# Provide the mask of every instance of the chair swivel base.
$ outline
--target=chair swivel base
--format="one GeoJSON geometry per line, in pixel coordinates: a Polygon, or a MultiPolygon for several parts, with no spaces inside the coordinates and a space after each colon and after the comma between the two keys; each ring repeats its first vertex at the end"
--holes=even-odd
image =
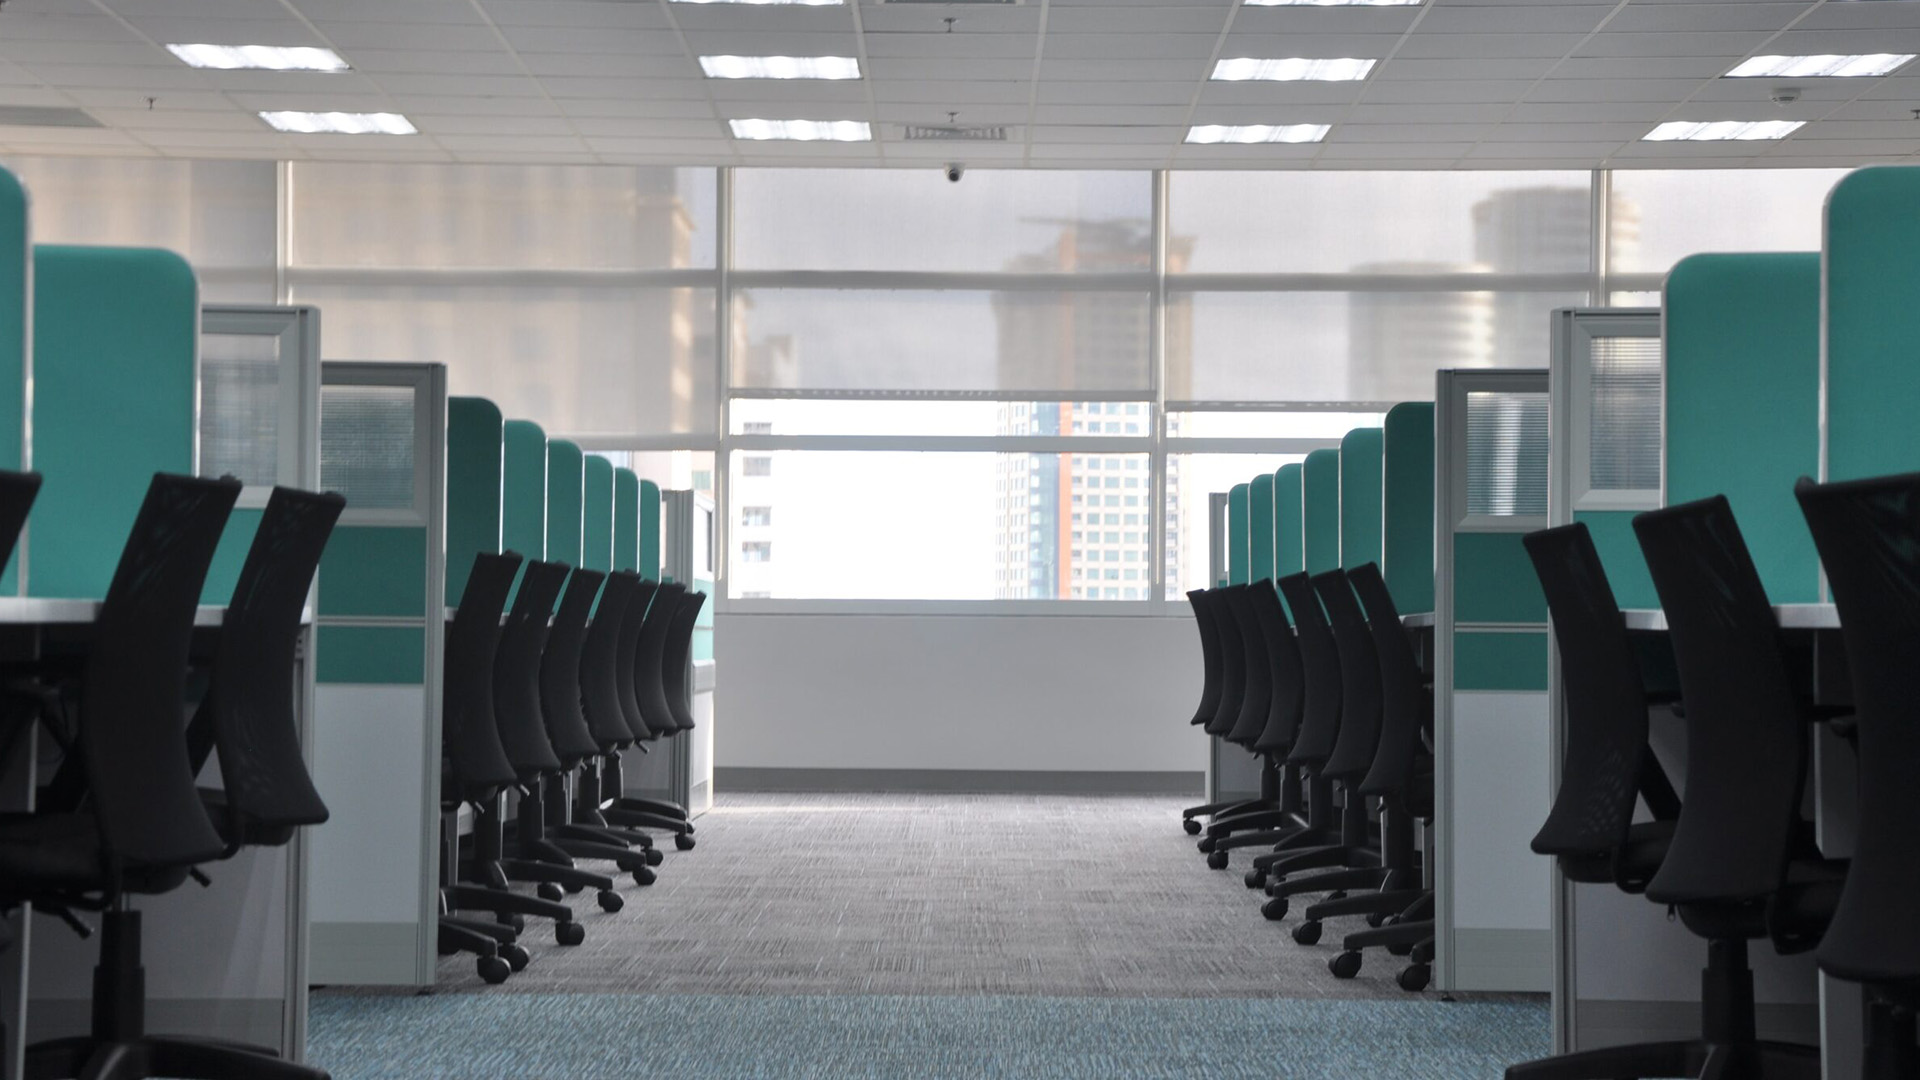
{"type": "Polygon", "coordinates": [[[1821,1062],[1817,1048],[1794,1044],[1760,1041],[1732,1044],[1715,1044],[1700,1040],[1679,1041],[1606,1047],[1547,1058],[1508,1067],[1505,1080],[1618,1080],[1624,1078],[1698,1077],[1702,1080],[1820,1080],[1821,1062]]]}
{"type": "Polygon", "coordinates": [[[84,1037],[28,1047],[23,1075],[29,1080],[55,1080],[80,1076],[91,1080],[145,1080],[156,1076],[183,1080],[328,1080],[330,1074],[323,1070],[289,1062],[258,1049],[213,1040],[147,1036],[120,1041],[95,1041],[84,1037]]]}

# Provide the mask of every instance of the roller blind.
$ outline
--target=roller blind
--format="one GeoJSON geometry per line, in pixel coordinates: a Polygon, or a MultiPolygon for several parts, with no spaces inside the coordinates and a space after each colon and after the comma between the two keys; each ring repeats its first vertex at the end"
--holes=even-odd
{"type": "Polygon", "coordinates": [[[1467,394],[1467,513],[1474,516],[1545,516],[1548,510],[1548,396],[1541,392],[1474,391],[1467,394]]]}
{"type": "Polygon", "coordinates": [[[1652,491],[1661,487],[1663,350],[1659,338],[1614,336],[1593,338],[1589,360],[1591,412],[1589,462],[1589,488],[1593,490],[1652,491]]]}

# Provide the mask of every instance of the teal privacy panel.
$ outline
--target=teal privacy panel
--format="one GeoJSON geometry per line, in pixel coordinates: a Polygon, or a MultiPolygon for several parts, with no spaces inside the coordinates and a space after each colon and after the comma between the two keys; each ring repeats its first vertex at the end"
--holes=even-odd
{"type": "Polygon", "coordinates": [[[576,444],[563,440],[555,440],[549,443],[548,462],[547,550],[549,559],[577,567],[581,565],[584,480],[583,452],[576,444]]]}
{"type": "Polygon", "coordinates": [[[1227,525],[1228,542],[1227,559],[1228,584],[1248,584],[1250,541],[1248,514],[1250,484],[1239,484],[1230,489],[1228,502],[1227,525]]]}
{"type": "Polygon", "coordinates": [[[447,421],[446,606],[458,607],[476,554],[501,551],[502,510],[501,505],[504,434],[504,422],[499,408],[485,398],[449,397],[447,421]]]}
{"type": "Polygon", "coordinates": [[[1305,460],[1302,473],[1303,499],[1304,569],[1312,574],[1340,568],[1340,452],[1332,448],[1312,451],[1305,460]]]}
{"type": "Polygon", "coordinates": [[[505,423],[502,475],[502,544],[504,549],[516,552],[530,560],[545,559],[547,546],[548,464],[547,437],[536,423],[523,420],[512,420],[505,423]]]}
{"type": "Polygon", "coordinates": [[[42,246],[34,248],[32,462],[47,478],[31,514],[29,592],[39,596],[96,597],[104,595],[134,517],[154,472],[193,473],[199,309],[196,278],[184,258],[156,249],[42,246]]]}
{"type": "Polygon", "coordinates": [[[637,476],[630,469],[618,468],[614,471],[613,542],[613,564],[616,569],[638,571],[638,504],[639,484],[637,476]]]}
{"type": "Polygon", "coordinates": [[[1454,575],[1455,619],[1457,623],[1546,623],[1546,603],[1522,543],[1524,533],[1516,531],[1476,531],[1454,533],[1454,575]]]}
{"type": "Polygon", "coordinates": [[[1283,466],[1274,473],[1275,507],[1275,571],[1277,578],[1300,572],[1304,566],[1304,537],[1302,491],[1302,465],[1296,463],[1283,466]]]}
{"type": "Polygon", "coordinates": [[[230,515],[203,586],[201,603],[224,606],[230,603],[235,586],[263,514],[262,509],[236,508],[230,515]]]}
{"type": "Polygon", "coordinates": [[[1834,187],[1827,199],[1823,272],[1826,301],[1827,433],[1827,477],[1840,480],[1920,470],[1920,364],[1914,360],[1914,343],[1920,340],[1920,246],[1920,167],[1869,167],[1851,173],[1834,187]]]}
{"type": "Polygon", "coordinates": [[[1381,559],[1383,518],[1382,506],[1384,433],[1382,428],[1361,428],[1350,431],[1342,440],[1340,451],[1340,561],[1342,568],[1352,569],[1370,562],[1378,563],[1381,559]]]}
{"type": "Polygon", "coordinates": [[[1666,501],[1673,505],[1721,493],[1727,496],[1770,598],[1781,604],[1819,601],[1820,570],[1817,556],[1791,488],[1797,477],[1817,475],[1819,463],[1819,413],[1820,257],[1817,253],[1699,254],[1678,262],[1667,276],[1664,299],[1666,501]]]}
{"type": "Polygon", "coordinates": [[[1274,505],[1275,494],[1274,479],[1271,474],[1263,474],[1250,481],[1248,497],[1249,549],[1248,581],[1256,581],[1273,578],[1275,562],[1274,505]]]}
{"type": "Polygon", "coordinates": [[[1659,608],[1660,602],[1630,523],[1638,511],[1575,511],[1573,520],[1587,527],[1600,557],[1616,601],[1623,608],[1659,608]]]}
{"type": "Polygon", "coordinates": [[[1396,607],[1404,614],[1434,610],[1435,463],[1434,452],[1434,405],[1430,402],[1407,402],[1394,406],[1385,417],[1383,432],[1383,487],[1382,570],[1396,607]]]}
{"type": "Polygon", "coordinates": [[[639,549],[638,554],[638,572],[647,580],[659,581],[661,569],[661,493],[657,484],[649,480],[640,480],[638,506],[639,549]]]}
{"type": "MultiPolygon", "coordinates": [[[[330,536],[320,567],[319,610],[322,616],[421,619],[425,614],[426,576],[426,529],[419,527],[341,526],[330,536]]],[[[425,681],[425,638],[418,624],[410,626],[320,626],[316,680],[331,684],[419,685],[425,681]]]]}
{"type": "MultiPolygon", "coordinates": [[[[21,469],[26,405],[25,390],[31,355],[27,317],[31,300],[30,241],[27,192],[14,175],[0,167],[0,468],[21,469]]],[[[18,592],[17,555],[11,556],[0,579],[0,594],[12,595],[18,592]]]]}
{"type": "Polygon", "coordinates": [[[612,463],[602,457],[589,455],[585,458],[584,473],[582,543],[582,567],[607,572],[613,568],[613,519],[614,479],[612,463]]]}

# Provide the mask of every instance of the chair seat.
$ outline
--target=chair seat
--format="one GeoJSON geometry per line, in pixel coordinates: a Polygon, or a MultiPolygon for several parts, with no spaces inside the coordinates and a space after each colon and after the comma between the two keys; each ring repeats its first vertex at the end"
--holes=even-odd
{"type": "MultiPolygon", "coordinates": [[[[95,893],[104,890],[108,883],[99,826],[93,815],[74,813],[0,815],[0,896],[17,901],[95,893]]],[[[178,887],[187,877],[186,867],[143,868],[129,867],[123,871],[123,887],[128,892],[159,893],[178,887]]]]}
{"type": "Polygon", "coordinates": [[[1752,938],[1772,938],[1781,952],[1789,953],[1807,950],[1817,945],[1836,907],[1846,871],[1845,860],[1794,859],[1789,863],[1784,884],[1769,897],[1725,902],[1692,902],[1677,905],[1682,922],[1695,934],[1709,939],[1752,938]]]}
{"type": "Polygon", "coordinates": [[[1657,820],[1630,825],[1626,842],[1618,848],[1596,852],[1560,853],[1558,857],[1563,874],[1571,881],[1593,884],[1614,884],[1627,892],[1637,894],[1643,891],[1664,860],[1674,832],[1674,822],[1657,820]]]}
{"type": "Polygon", "coordinates": [[[208,814],[221,838],[231,847],[248,846],[282,846],[290,842],[297,825],[316,825],[324,823],[326,817],[287,825],[268,826],[249,819],[238,822],[237,836],[227,791],[216,788],[199,788],[199,794],[208,814]]]}

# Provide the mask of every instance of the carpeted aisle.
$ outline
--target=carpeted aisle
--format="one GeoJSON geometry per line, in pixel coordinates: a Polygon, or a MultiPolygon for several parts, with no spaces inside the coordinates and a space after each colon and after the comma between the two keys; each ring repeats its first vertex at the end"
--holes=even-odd
{"type": "Polygon", "coordinates": [[[341,1077],[1094,1077],[1496,1077],[1502,1065],[1547,1051],[1545,1002],[1523,998],[1453,1002],[1402,993],[1391,981],[1400,963],[1381,956],[1357,980],[1333,980],[1325,965],[1335,946],[1301,947],[1262,918],[1238,871],[1209,872],[1178,824],[1178,798],[954,795],[733,795],[701,820],[697,850],[670,853],[655,887],[624,886],[627,910],[606,916],[587,895],[576,898],[589,940],[577,949],[554,946],[547,931],[528,929],[533,964],[499,988],[482,985],[469,958],[446,958],[433,996],[345,990],[314,993],[309,1058],[341,1077]]]}

